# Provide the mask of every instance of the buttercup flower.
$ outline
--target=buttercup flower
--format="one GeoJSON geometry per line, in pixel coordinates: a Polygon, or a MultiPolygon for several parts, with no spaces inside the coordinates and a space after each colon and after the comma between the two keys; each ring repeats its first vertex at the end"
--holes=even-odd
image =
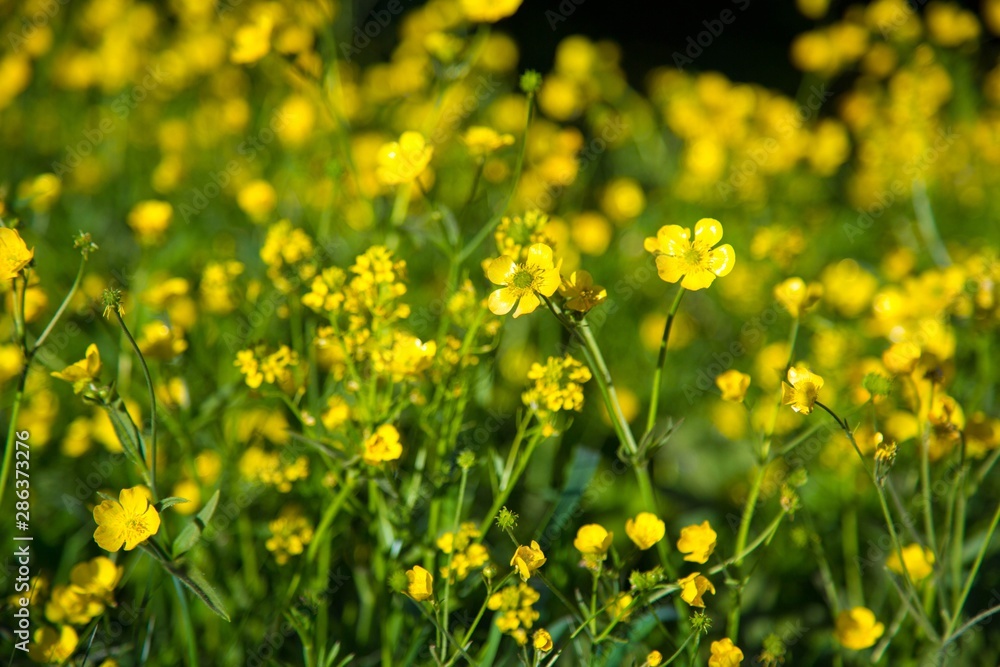
{"type": "Polygon", "coordinates": [[[877,621],[873,612],[867,608],[858,606],[841,612],[836,619],[836,629],[835,634],[839,643],[847,649],[860,650],[870,647],[881,637],[884,631],[884,624],[877,621]]]}
{"type": "Polygon", "coordinates": [[[579,529],[574,542],[574,547],[584,555],[597,556],[606,554],[612,543],[613,533],[609,532],[602,526],[598,524],[588,524],[583,526],[579,529]]]}
{"type": "Polygon", "coordinates": [[[721,390],[723,400],[739,403],[743,401],[747,390],[751,382],[751,377],[734,369],[731,369],[722,373],[716,377],[716,385],[721,390]]]}
{"type": "Polygon", "coordinates": [[[721,640],[713,642],[710,647],[710,657],[708,661],[708,667],[737,667],[742,661],[744,656],[741,650],[727,637],[721,640]]]}
{"type": "Polygon", "coordinates": [[[706,607],[702,598],[705,592],[715,593],[714,585],[705,577],[698,572],[695,572],[679,580],[677,584],[681,586],[680,598],[693,607],[706,607]]]}
{"type": "Polygon", "coordinates": [[[824,382],[823,378],[803,368],[794,366],[789,368],[787,375],[788,383],[782,382],[782,404],[791,406],[792,410],[807,415],[811,413],[818,398],[818,392],[823,386],[824,382]]]}
{"type": "Polygon", "coordinates": [[[686,553],[684,560],[703,564],[706,563],[716,546],[717,534],[710,526],[707,520],[699,525],[691,525],[682,529],[677,544],[678,550],[682,553],[686,553]]]}
{"type": "Polygon", "coordinates": [[[407,594],[416,601],[423,601],[433,597],[433,577],[431,573],[419,565],[415,565],[412,569],[406,571],[406,575],[408,583],[407,590],[407,594]]]}
{"type": "Polygon", "coordinates": [[[662,226],[656,236],[647,238],[644,245],[646,250],[656,254],[656,264],[660,278],[666,282],[675,283],[681,280],[681,287],[690,290],[699,290],[709,287],[715,279],[730,274],[735,264],[735,253],[731,245],[726,244],[713,248],[722,239],[723,227],[717,220],[706,218],[696,222],[693,242],[689,230],[676,225],[662,226]]]}
{"type": "Polygon", "coordinates": [[[17,230],[6,227],[0,227],[0,280],[7,281],[16,277],[31,261],[34,255],[34,249],[28,249],[25,242],[21,238],[17,230]]]}
{"type": "Polygon", "coordinates": [[[774,295],[776,299],[790,314],[794,318],[799,318],[804,311],[813,305],[823,296],[823,286],[818,283],[812,283],[808,285],[798,276],[785,280],[774,288],[774,295]]]}
{"type": "Polygon", "coordinates": [[[170,225],[173,215],[173,208],[168,202],[156,200],[146,200],[138,203],[133,207],[128,216],[128,224],[135,232],[143,244],[152,244],[159,240],[170,225]]]}
{"type": "Polygon", "coordinates": [[[551,248],[544,244],[535,244],[529,247],[526,262],[519,264],[509,257],[503,256],[493,260],[488,267],[487,275],[491,282],[504,287],[491,293],[488,302],[491,312],[497,315],[505,315],[517,304],[513,317],[533,312],[541,302],[537,295],[552,296],[559,287],[560,279],[558,266],[554,265],[551,248]]]}
{"type": "Polygon", "coordinates": [[[75,630],[69,625],[63,625],[58,630],[51,627],[42,627],[35,631],[34,641],[29,647],[29,656],[33,661],[41,663],[62,663],[69,659],[77,648],[79,637],[75,630]]]}
{"type": "Polygon", "coordinates": [[[572,273],[568,279],[563,279],[562,283],[559,288],[560,293],[566,298],[566,307],[584,314],[607,299],[607,292],[605,288],[595,284],[590,273],[586,271],[580,270],[572,273]]]}
{"type": "Polygon", "coordinates": [[[489,127],[481,126],[472,126],[467,129],[462,138],[463,143],[467,146],[471,155],[480,158],[501,148],[514,144],[514,137],[510,134],[501,134],[489,127]]]}
{"type": "Polygon", "coordinates": [[[395,460],[399,459],[402,453],[402,447],[397,429],[389,423],[378,427],[375,433],[365,440],[363,458],[364,462],[370,465],[378,465],[382,462],[395,460]]]}
{"type": "Polygon", "coordinates": [[[156,534],[160,525],[160,516],[140,487],[121,490],[118,501],[105,500],[93,509],[94,518],[98,526],[94,534],[94,539],[101,548],[111,552],[119,551],[124,545],[124,550],[129,551],[148,538],[156,534]]]}
{"type": "MultiPolygon", "coordinates": [[[[911,580],[915,583],[922,581],[932,573],[935,560],[933,552],[929,549],[914,543],[902,548],[902,561],[911,580]]],[[[903,567],[900,563],[899,555],[894,549],[886,560],[886,565],[889,569],[898,574],[903,574],[903,567]]]]}
{"type": "Polygon", "coordinates": [[[536,650],[546,652],[551,651],[553,647],[553,641],[549,632],[540,628],[533,634],[533,645],[536,650]]]}
{"type": "Polygon", "coordinates": [[[521,5],[522,0],[460,0],[461,7],[468,19],[474,22],[486,22],[493,23],[514,14],[521,5]]]}
{"type": "Polygon", "coordinates": [[[625,530],[627,535],[640,550],[648,550],[665,536],[665,523],[654,514],[649,512],[641,512],[634,519],[630,518],[626,521],[625,530]]]}
{"type": "Polygon", "coordinates": [[[92,343],[87,347],[85,358],[67,367],[62,371],[50,373],[52,377],[72,383],[74,388],[74,393],[78,394],[86,388],[89,383],[97,381],[102,367],[99,350],[96,345],[92,343]]]}
{"type": "Polygon", "coordinates": [[[654,650],[649,653],[646,658],[646,667],[658,667],[661,665],[663,658],[662,654],[658,651],[654,650]]]}
{"type": "Polygon", "coordinates": [[[377,175],[380,181],[388,185],[394,185],[411,182],[418,178],[427,167],[433,154],[433,146],[428,146],[423,136],[419,132],[407,131],[402,134],[398,141],[386,143],[379,149],[377,175]]]}
{"type": "Polygon", "coordinates": [[[521,578],[525,582],[530,578],[531,574],[540,568],[547,560],[545,556],[537,542],[533,540],[529,546],[519,546],[511,560],[510,565],[516,567],[521,578]]]}
{"type": "Polygon", "coordinates": [[[894,344],[885,351],[882,356],[883,364],[888,372],[894,375],[905,375],[913,372],[921,356],[921,349],[916,343],[909,341],[894,344]]]}

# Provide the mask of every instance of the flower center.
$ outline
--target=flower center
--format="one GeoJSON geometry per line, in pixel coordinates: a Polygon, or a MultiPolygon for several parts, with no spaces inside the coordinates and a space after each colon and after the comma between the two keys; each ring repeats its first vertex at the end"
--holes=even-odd
{"type": "Polygon", "coordinates": [[[688,265],[693,267],[702,265],[705,260],[705,251],[696,244],[691,244],[691,246],[682,253],[682,258],[688,265]]]}
{"type": "Polygon", "coordinates": [[[511,283],[515,287],[518,289],[525,290],[529,289],[532,285],[534,278],[530,271],[525,268],[520,268],[515,274],[511,283]]]}

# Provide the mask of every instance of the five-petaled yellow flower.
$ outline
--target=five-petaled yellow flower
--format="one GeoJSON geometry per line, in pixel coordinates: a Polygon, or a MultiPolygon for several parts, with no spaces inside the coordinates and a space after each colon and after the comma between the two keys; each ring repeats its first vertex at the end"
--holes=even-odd
{"type": "Polygon", "coordinates": [[[634,519],[630,518],[626,521],[625,530],[627,535],[640,550],[648,550],[665,536],[665,523],[654,514],[649,512],[641,512],[634,519]]]}
{"type": "Polygon", "coordinates": [[[895,550],[887,558],[886,565],[889,569],[898,574],[902,574],[904,564],[911,580],[915,583],[922,581],[932,573],[935,560],[933,552],[929,549],[918,544],[914,543],[902,548],[902,566],[900,562],[900,556],[895,550]]]}
{"type": "Polygon", "coordinates": [[[140,487],[121,490],[118,501],[104,500],[94,508],[93,515],[98,526],[93,537],[100,547],[110,552],[115,552],[123,548],[127,551],[134,549],[138,544],[157,533],[160,525],[160,516],[140,487]]]}
{"type": "Polygon", "coordinates": [[[415,565],[413,568],[405,572],[408,581],[407,594],[416,601],[423,601],[433,597],[433,577],[431,573],[419,565],[415,565]]]}
{"type": "Polygon", "coordinates": [[[728,638],[713,642],[710,647],[710,656],[708,662],[708,667],[736,667],[742,662],[744,655],[740,648],[733,644],[732,640],[728,638]]]}
{"type": "Polygon", "coordinates": [[[861,606],[840,612],[836,620],[836,637],[839,643],[847,649],[860,650],[870,647],[881,637],[884,631],[884,624],[877,622],[875,615],[870,609],[861,606]]]}
{"type": "Polygon", "coordinates": [[[517,548],[514,555],[511,560],[510,565],[516,568],[522,580],[526,582],[530,577],[532,573],[539,569],[547,560],[538,543],[533,540],[529,546],[522,545],[517,548]]]}
{"type": "Polygon", "coordinates": [[[366,439],[364,446],[363,461],[370,465],[378,465],[383,462],[396,460],[400,458],[402,451],[399,434],[396,428],[390,424],[385,424],[378,427],[374,433],[366,439]]]}
{"type": "Polygon", "coordinates": [[[790,405],[793,411],[808,415],[812,412],[818,397],[819,390],[823,387],[824,382],[823,378],[803,368],[792,366],[787,373],[787,382],[782,382],[782,404],[790,405]]]}
{"type": "Polygon", "coordinates": [[[744,400],[746,392],[751,382],[751,377],[734,369],[730,369],[716,377],[716,385],[720,389],[723,400],[740,403],[744,400]]]}
{"type": "Polygon", "coordinates": [[[679,580],[678,584],[681,588],[680,598],[693,607],[705,607],[703,599],[704,593],[708,592],[714,594],[715,590],[714,585],[705,577],[698,572],[695,572],[679,580]]]}
{"type": "Polygon", "coordinates": [[[377,176],[380,181],[388,185],[394,185],[411,182],[418,178],[427,167],[433,154],[433,146],[428,146],[423,136],[419,132],[407,131],[402,134],[398,141],[386,143],[379,150],[377,158],[378,163],[377,176]]]}
{"type": "Polygon", "coordinates": [[[559,288],[560,294],[566,298],[565,306],[571,310],[585,313],[606,300],[607,292],[605,288],[595,284],[590,273],[583,270],[572,272],[569,278],[564,278],[559,288]]]}
{"type": "Polygon", "coordinates": [[[676,225],[662,226],[656,236],[647,238],[644,245],[646,250],[656,254],[656,264],[660,278],[666,282],[675,283],[681,280],[681,287],[690,290],[699,290],[709,287],[716,277],[723,277],[731,272],[735,264],[735,252],[731,245],[726,244],[716,247],[723,235],[722,225],[715,219],[705,218],[696,222],[693,241],[689,230],[676,225]]]}
{"type": "Polygon", "coordinates": [[[706,563],[716,546],[717,534],[706,519],[701,525],[691,525],[682,529],[677,544],[678,550],[682,553],[687,553],[683,560],[702,564],[706,563]]]}
{"type": "Polygon", "coordinates": [[[533,312],[540,303],[539,294],[548,297],[555,293],[560,283],[559,267],[553,263],[552,249],[548,246],[540,243],[529,246],[526,263],[517,263],[509,256],[501,256],[490,263],[486,274],[492,283],[503,286],[491,293],[488,303],[491,311],[497,315],[505,315],[517,304],[513,317],[533,312]]]}
{"type": "Polygon", "coordinates": [[[86,388],[88,384],[98,380],[102,366],[99,351],[96,344],[91,343],[86,350],[85,359],[78,361],[59,372],[52,372],[50,376],[69,382],[73,384],[74,392],[78,394],[86,388]]]}
{"type": "Polygon", "coordinates": [[[5,227],[0,227],[0,280],[6,281],[14,278],[30,263],[34,256],[34,249],[28,249],[17,230],[5,227]]]}
{"type": "Polygon", "coordinates": [[[590,555],[594,556],[603,555],[607,552],[612,543],[613,533],[609,532],[602,526],[598,524],[588,524],[583,526],[579,529],[574,542],[574,547],[584,555],[590,555]]]}

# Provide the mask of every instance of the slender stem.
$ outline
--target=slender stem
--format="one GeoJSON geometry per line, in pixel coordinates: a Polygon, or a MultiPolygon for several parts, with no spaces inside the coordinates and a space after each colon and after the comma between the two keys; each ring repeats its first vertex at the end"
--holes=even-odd
{"type": "Polygon", "coordinates": [[[674,319],[678,311],[682,298],[687,290],[679,286],[667,317],[659,350],[658,359],[652,382],[650,404],[647,418],[645,434],[651,433],[655,425],[658,410],[659,398],[662,381],[662,375],[665,367],[669,337],[674,319]]]}
{"type": "Polygon", "coordinates": [[[178,599],[187,654],[187,658],[188,664],[192,667],[197,667],[198,663],[198,658],[197,649],[195,643],[195,634],[189,608],[181,582],[177,577],[172,577],[175,591],[178,599]]]}
{"type": "MultiPolygon", "coordinates": [[[[767,464],[763,463],[759,465],[757,473],[754,478],[744,509],[737,536],[736,545],[734,550],[737,554],[741,552],[745,546],[748,535],[751,522],[759,497],[762,487],[763,482],[766,476],[767,464]]],[[[735,563],[738,567],[742,562],[738,561],[735,563]]]]}
{"type": "Polygon", "coordinates": [[[679,657],[685,648],[691,640],[699,634],[697,631],[691,633],[672,655],[663,662],[662,665],[665,666],[670,664],[679,657]]]}
{"type": "Polygon", "coordinates": [[[31,352],[32,355],[43,346],[47,338],[60,319],[76,292],[81,282],[87,259],[82,258],[75,279],[69,291],[46,327],[33,345],[31,352]]]}
{"type": "MultiPolygon", "coordinates": [[[[441,658],[445,659],[447,652],[447,646],[449,619],[450,593],[450,587],[452,576],[452,565],[456,549],[453,546],[449,555],[445,585],[442,622],[444,633],[444,638],[441,649],[441,658]]],[[[468,468],[462,467],[461,476],[455,511],[452,536],[457,537],[460,526],[468,475],[468,468]]]]}
{"type": "Polygon", "coordinates": [[[957,639],[967,631],[986,619],[1000,612],[1000,604],[978,614],[948,636],[942,643],[939,649],[940,650],[957,639]]]}
{"type": "Polygon", "coordinates": [[[24,390],[28,373],[28,367],[26,363],[20,375],[14,400],[11,410],[10,418],[2,466],[0,470],[0,508],[2,508],[8,479],[13,458],[13,452],[15,448],[15,442],[17,421],[24,395],[24,390]]]}
{"type": "Polygon", "coordinates": [[[964,606],[983,561],[995,531],[1000,520],[1000,505],[998,505],[989,527],[984,535],[983,540],[972,567],[969,572],[964,586],[944,634],[950,637],[961,615],[961,611],[964,606]]]}
{"type": "Polygon", "coordinates": [[[609,403],[607,406],[610,418],[615,425],[623,444],[635,455],[638,451],[638,447],[621,407],[611,376],[599,347],[587,322],[583,320],[577,325],[576,330],[579,334],[596,367],[593,368],[595,377],[606,392],[609,403]]]}
{"type": "Polygon", "coordinates": [[[149,454],[150,488],[154,498],[158,497],[156,489],[156,463],[157,455],[156,448],[157,418],[156,399],[151,374],[140,348],[130,332],[117,308],[111,308],[132,347],[139,359],[145,378],[149,395],[151,415],[149,454]]]}

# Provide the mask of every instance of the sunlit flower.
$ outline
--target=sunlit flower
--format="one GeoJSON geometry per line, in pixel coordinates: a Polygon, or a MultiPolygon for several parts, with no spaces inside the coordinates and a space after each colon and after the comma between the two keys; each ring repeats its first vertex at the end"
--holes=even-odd
{"type": "Polygon", "coordinates": [[[552,651],[553,646],[553,641],[549,632],[544,629],[540,628],[533,635],[533,645],[536,650],[544,652],[552,651]]]}
{"type": "Polygon", "coordinates": [[[905,342],[895,343],[883,352],[882,358],[883,364],[888,372],[897,375],[905,375],[913,372],[921,356],[921,349],[917,344],[911,341],[903,341],[905,342]]]}
{"type": "Polygon", "coordinates": [[[582,526],[578,531],[574,543],[574,547],[584,555],[604,555],[610,547],[612,542],[613,533],[609,532],[602,526],[598,524],[589,524],[582,526]]]}
{"type": "Polygon", "coordinates": [[[529,546],[522,545],[517,548],[511,560],[510,565],[516,568],[522,580],[526,582],[534,572],[540,568],[547,560],[545,556],[537,542],[533,540],[529,546]]]}
{"type": "Polygon", "coordinates": [[[774,295],[776,299],[789,313],[794,318],[799,318],[804,311],[816,303],[823,296],[823,286],[819,283],[806,284],[799,276],[787,279],[774,288],[774,295]]]}
{"type": "Polygon", "coordinates": [[[132,550],[140,543],[157,533],[160,525],[160,516],[140,487],[121,490],[118,501],[104,500],[93,510],[94,519],[98,525],[93,537],[101,548],[112,553],[123,548],[127,551],[132,550]]]}
{"type": "Polygon", "coordinates": [[[267,525],[272,536],[264,543],[267,550],[273,553],[278,564],[283,565],[289,561],[290,557],[302,554],[305,548],[312,540],[314,531],[310,522],[296,507],[291,507],[284,510],[279,517],[272,521],[267,525]]]}
{"type": "Polygon", "coordinates": [[[732,640],[728,638],[713,642],[710,647],[710,656],[708,662],[708,667],[737,667],[742,661],[744,656],[741,650],[733,644],[732,640]]]}
{"type": "Polygon", "coordinates": [[[509,257],[503,256],[493,260],[488,267],[487,276],[494,284],[504,286],[491,293],[488,303],[492,313],[505,316],[517,304],[513,317],[533,312],[540,304],[539,294],[546,297],[552,296],[560,285],[559,267],[554,265],[551,247],[544,244],[534,244],[529,248],[526,263],[517,263],[509,257]]]}
{"type": "Polygon", "coordinates": [[[646,657],[646,667],[658,667],[662,664],[663,658],[662,654],[658,651],[654,650],[649,653],[646,657]]]}
{"type": "Polygon", "coordinates": [[[665,536],[665,523],[654,514],[649,512],[641,512],[634,519],[630,518],[626,521],[625,530],[627,535],[640,550],[648,550],[665,536]]]}
{"type": "Polygon", "coordinates": [[[836,638],[843,647],[853,650],[861,650],[872,646],[883,635],[885,625],[877,621],[873,612],[867,608],[858,606],[841,612],[836,619],[836,638]]]}
{"type": "Polygon", "coordinates": [[[523,0],[460,0],[461,7],[468,20],[475,22],[484,22],[493,23],[514,14],[520,6],[523,0]]]}
{"type": "Polygon", "coordinates": [[[407,594],[416,601],[423,601],[433,597],[433,577],[431,573],[419,565],[415,565],[412,569],[406,571],[407,583],[407,594]]]}
{"type": "Polygon", "coordinates": [[[78,394],[82,391],[92,382],[98,382],[102,366],[99,351],[96,344],[91,343],[86,350],[85,359],[78,361],[59,372],[52,372],[51,376],[73,384],[74,393],[78,394]]]}
{"type": "Polygon", "coordinates": [[[687,554],[683,560],[705,564],[715,548],[717,539],[717,534],[706,519],[701,525],[690,525],[682,528],[677,544],[679,552],[687,554]]]}
{"type": "Polygon", "coordinates": [[[791,406],[792,410],[807,415],[811,413],[818,398],[818,394],[824,383],[823,378],[801,367],[791,366],[787,373],[788,383],[782,382],[782,404],[791,406]]]}
{"type": "Polygon", "coordinates": [[[739,403],[743,401],[747,390],[751,382],[751,377],[734,369],[730,369],[722,373],[716,377],[716,385],[720,389],[723,400],[739,403]]]}
{"type": "Polygon", "coordinates": [[[41,663],[63,663],[70,658],[77,648],[79,638],[75,630],[69,625],[63,625],[58,629],[46,626],[35,631],[34,640],[29,647],[29,656],[33,661],[41,663]]]}
{"type": "Polygon", "coordinates": [[[660,228],[656,236],[645,239],[645,250],[656,254],[656,264],[660,278],[666,282],[675,283],[681,280],[681,287],[690,290],[699,290],[709,287],[716,278],[728,275],[735,265],[735,253],[731,245],[726,244],[713,248],[722,239],[723,227],[717,220],[706,218],[696,222],[693,241],[690,231],[677,225],[668,225],[660,228]]]}
{"type": "Polygon", "coordinates": [[[422,134],[408,130],[400,136],[399,140],[384,144],[379,150],[377,158],[378,162],[377,175],[380,181],[388,185],[393,185],[411,182],[418,178],[427,167],[434,152],[433,146],[428,146],[422,134]]]}
{"type": "Polygon", "coordinates": [[[503,147],[514,144],[514,137],[510,134],[501,134],[489,127],[481,126],[472,126],[467,129],[462,138],[471,155],[481,158],[503,147]]]}
{"type": "MultiPolygon", "coordinates": [[[[902,548],[902,561],[911,580],[915,583],[922,581],[932,573],[935,560],[934,554],[930,549],[914,543],[902,548]]],[[[893,550],[886,559],[886,566],[895,573],[902,575],[903,571],[898,552],[893,550]]]]}
{"type": "Polygon", "coordinates": [[[14,278],[30,263],[34,256],[34,249],[28,249],[17,230],[6,227],[0,227],[0,281],[8,281],[14,278]]]}
{"type": "Polygon", "coordinates": [[[373,435],[367,438],[364,444],[363,461],[370,465],[378,465],[383,462],[397,460],[402,454],[402,447],[397,429],[390,424],[385,424],[378,427],[373,435]]]}
{"type": "Polygon", "coordinates": [[[606,300],[607,292],[605,288],[595,284],[590,273],[586,271],[580,270],[572,273],[568,278],[564,278],[559,288],[560,292],[566,299],[565,306],[571,310],[585,313],[606,300]]]}
{"type": "Polygon", "coordinates": [[[715,590],[714,585],[697,571],[677,581],[681,589],[680,598],[693,607],[705,607],[702,596],[707,592],[714,594],[715,590]]]}
{"type": "Polygon", "coordinates": [[[173,208],[168,202],[153,200],[146,200],[138,203],[133,207],[128,216],[128,224],[135,232],[140,242],[147,245],[156,243],[161,239],[164,233],[170,225],[173,215],[173,208]]]}

